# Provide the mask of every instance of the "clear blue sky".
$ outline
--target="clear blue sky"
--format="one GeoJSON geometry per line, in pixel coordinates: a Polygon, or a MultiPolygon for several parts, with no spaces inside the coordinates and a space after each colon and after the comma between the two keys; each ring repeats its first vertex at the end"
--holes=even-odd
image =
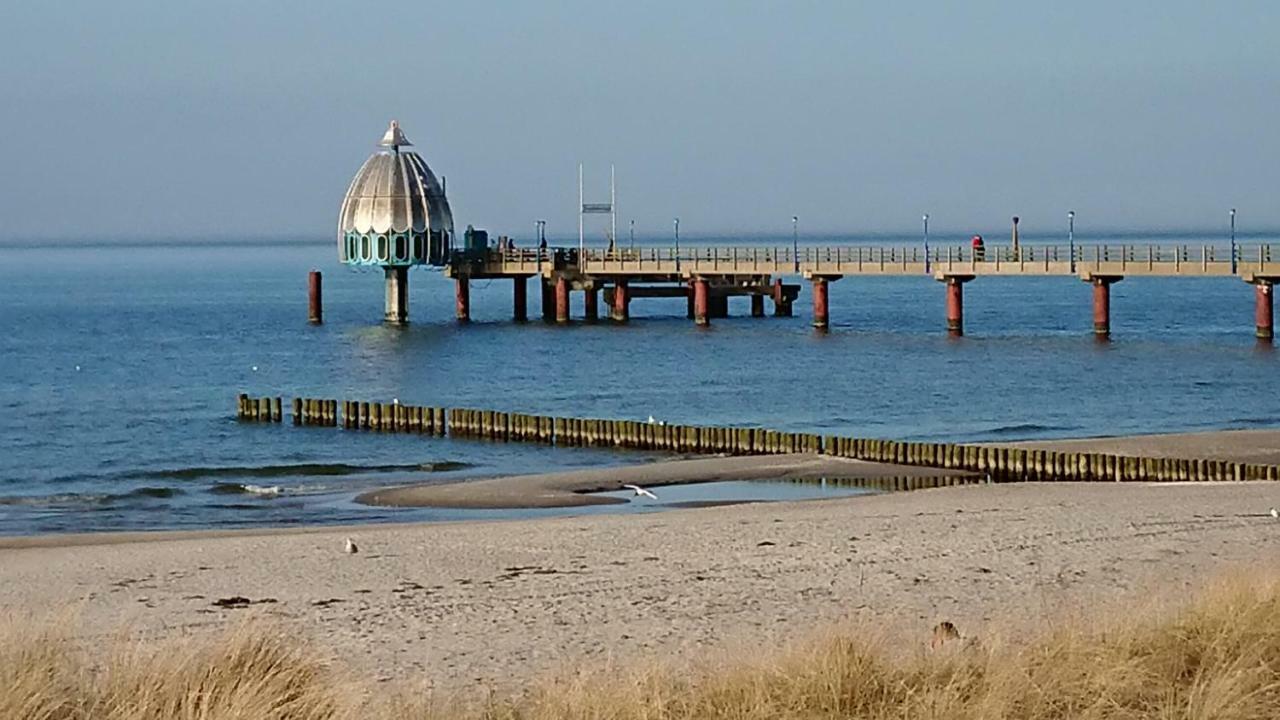
{"type": "Polygon", "coordinates": [[[913,230],[926,210],[938,231],[1001,228],[1017,213],[1028,230],[1057,228],[1072,207],[1085,227],[1217,227],[1235,205],[1243,227],[1280,227],[1280,3],[1266,2],[792,2],[287,2],[96,2],[9,2],[0,7],[0,237],[324,235],[332,232],[341,194],[391,118],[397,118],[437,174],[444,174],[458,223],[527,235],[541,216],[558,236],[576,233],[576,164],[583,160],[598,200],[606,199],[608,163],[617,164],[621,229],[633,217],[641,233],[667,233],[676,214],[686,232],[788,232],[793,213],[807,232],[913,230]]]}

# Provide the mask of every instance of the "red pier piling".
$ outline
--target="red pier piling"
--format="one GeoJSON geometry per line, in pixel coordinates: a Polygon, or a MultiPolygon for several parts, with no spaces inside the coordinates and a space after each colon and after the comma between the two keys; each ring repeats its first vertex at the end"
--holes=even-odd
{"type": "Polygon", "coordinates": [[[1256,336],[1259,340],[1270,341],[1274,338],[1274,284],[1268,280],[1260,280],[1254,282],[1255,290],[1255,316],[1256,336]]]}
{"type": "Polygon", "coordinates": [[[1100,276],[1093,275],[1083,278],[1093,286],[1093,329],[1095,337],[1099,339],[1110,338],[1110,286],[1124,278],[1116,276],[1100,276]]]}
{"type": "Polygon", "coordinates": [[[702,278],[698,278],[693,281],[694,297],[694,320],[697,325],[705,326],[709,325],[709,289],[707,281],[702,278]]]}
{"type": "Polygon", "coordinates": [[[322,275],[320,271],[313,270],[309,272],[308,286],[309,308],[309,322],[313,324],[321,324],[323,320],[322,295],[322,275]]]}
{"type": "Polygon", "coordinates": [[[820,330],[827,330],[829,323],[829,303],[828,299],[829,283],[826,278],[816,277],[813,280],[813,326],[820,330]]]}
{"type": "Polygon", "coordinates": [[[959,337],[964,335],[963,308],[963,285],[973,279],[973,275],[941,275],[936,278],[946,284],[946,297],[947,331],[952,336],[959,337]]]}
{"type": "Polygon", "coordinates": [[[774,313],[775,317],[790,317],[792,314],[792,299],[788,297],[784,289],[784,283],[780,278],[775,280],[773,287],[774,313]]]}
{"type": "Polygon", "coordinates": [[[629,294],[626,280],[620,279],[616,281],[613,297],[612,320],[619,322],[627,322],[629,319],[629,294]]]}
{"type": "Polygon", "coordinates": [[[555,302],[556,322],[560,324],[565,324],[569,322],[570,309],[569,286],[568,281],[565,277],[561,276],[557,278],[555,288],[555,302]]]}
{"type": "Polygon", "coordinates": [[[459,276],[455,282],[455,292],[456,318],[459,322],[466,323],[470,321],[470,309],[469,278],[465,276],[459,276]]]}

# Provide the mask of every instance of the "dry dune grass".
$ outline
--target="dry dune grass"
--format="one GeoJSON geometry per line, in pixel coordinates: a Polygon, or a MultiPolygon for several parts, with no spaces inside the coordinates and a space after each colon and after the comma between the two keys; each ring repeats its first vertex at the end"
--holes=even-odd
{"type": "Polygon", "coordinates": [[[1112,613],[1068,618],[1036,638],[992,648],[951,640],[936,652],[914,649],[928,644],[929,637],[911,638],[909,652],[840,631],[794,649],[694,671],[679,663],[605,675],[568,675],[509,700],[482,700],[478,706],[433,703],[409,696],[391,698],[367,685],[350,682],[282,632],[248,625],[217,638],[148,644],[116,643],[105,652],[76,651],[54,624],[11,620],[0,623],[0,718],[112,720],[130,718],[333,720],[349,718],[407,718],[421,720],[644,720],[780,718],[935,718],[941,720],[1089,718],[1123,719],[1238,720],[1280,717],[1280,585],[1240,581],[1216,588],[1177,610],[1120,617],[1112,613]]]}

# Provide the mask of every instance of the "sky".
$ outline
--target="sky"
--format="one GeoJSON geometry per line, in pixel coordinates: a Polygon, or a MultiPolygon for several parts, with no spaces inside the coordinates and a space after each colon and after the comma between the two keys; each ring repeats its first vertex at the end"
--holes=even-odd
{"type": "Polygon", "coordinates": [[[923,212],[938,233],[1002,230],[1018,214],[1026,232],[1054,231],[1073,208],[1079,228],[1217,228],[1236,206],[1242,229],[1280,226],[1280,3],[1093,0],[998,2],[711,2],[399,2],[114,0],[93,2],[16,0],[0,7],[0,240],[332,235],[346,185],[394,117],[437,175],[445,175],[456,223],[527,237],[541,217],[554,237],[576,235],[577,164],[585,163],[588,201],[607,201],[609,165],[616,166],[620,230],[632,219],[640,236],[665,236],[678,216],[682,234],[789,233],[794,214],[803,233],[907,232],[919,227],[923,212]]]}

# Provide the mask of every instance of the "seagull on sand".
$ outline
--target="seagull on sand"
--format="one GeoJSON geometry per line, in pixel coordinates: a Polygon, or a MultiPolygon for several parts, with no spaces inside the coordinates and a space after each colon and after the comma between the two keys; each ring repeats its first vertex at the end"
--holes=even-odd
{"type": "Polygon", "coordinates": [[[358,552],[358,548],[357,546],[350,537],[345,538],[344,551],[348,554],[354,554],[358,552]]]}
{"type": "Polygon", "coordinates": [[[636,497],[645,497],[656,500],[658,499],[656,495],[650,491],[637,485],[628,484],[623,486],[626,489],[633,490],[636,497]]]}
{"type": "Polygon", "coordinates": [[[1274,507],[1270,509],[1270,516],[1274,519],[1280,519],[1280,510],[1274,507]]]}

